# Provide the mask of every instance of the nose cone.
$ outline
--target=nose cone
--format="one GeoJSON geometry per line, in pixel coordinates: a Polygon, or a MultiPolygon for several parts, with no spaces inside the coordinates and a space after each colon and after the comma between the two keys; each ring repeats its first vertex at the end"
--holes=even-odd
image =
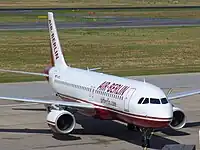
{"type": "Polygon", "coordinates": [[[141,88],[139,88],[137,89],[138,99],[135,110],[138,112],[134,111],[138,114],[140,114],[140,120],[136,121],[137,125],[143,126],[144,127],[157,128],[161,128],[169,126],[169,123],[172,121],[173,113],[172,105],[167,101],[165,93],[158,87],[154,85],[147,83],[142,83],[141,88]],[[144,98],[142,102],[140,103],[139,104],[139,100],[141,97],[144,98]]]}
{"type": "Polygon", "coordinates": [[[147,113],[147,118],[149,118],[148,123],[146,127],[159,128],[161,128],[169,126],[169,123],[172,121],[173,113],[172,105],[169,102],[168,104],[154,105],[149,105],[149,109],[148,109],[149,111],[147,113]]]}
{"type": "Polygon", "coordinates": [[[148,115],[154,117],[159,118],[168,118],[168,119],[173,117],[173,109],[171,104],[169,103],[165,104],[157,104],[159,105],[150,104],[149,107],[150,108],[147,114],[150,114],[148,115]]]}

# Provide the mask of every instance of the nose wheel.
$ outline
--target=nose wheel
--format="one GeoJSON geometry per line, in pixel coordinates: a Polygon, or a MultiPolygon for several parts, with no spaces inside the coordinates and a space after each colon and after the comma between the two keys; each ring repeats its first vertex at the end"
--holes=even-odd
{"type": "Polygon", "coordinates": [[[137,132],[141,132],[142,134],[142,146],[145,150],[145,148],[149,148],[150,146],[150,140],[153,134],[154,130],[155,129],[149,128],[144,128],[137,126],[133,124],[127,124],[127,126],[128,130],[137,132]]]}
{"type": "Polygon", "coordinates": [[[147,148],[151,147],[150,146],[150,140],[153,134],[153,132],[154,130],[150,128],[142,128],[140,129],[142,133],[142,147],[147,148]]]}

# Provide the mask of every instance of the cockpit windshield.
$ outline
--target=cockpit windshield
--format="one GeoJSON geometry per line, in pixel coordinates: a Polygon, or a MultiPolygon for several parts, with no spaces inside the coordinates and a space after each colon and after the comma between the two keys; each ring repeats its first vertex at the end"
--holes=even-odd
{"type": "Polygon", "coordinates": [[[140,101],[139,99],[138,104],[141,104],[144,98],[143,96],[141,99],[140,97],[140,101]]]}
{"type": "Polygon", "coordinates": [[[139,99],[138,104],[150,104],[148,103],[153,104],[167,104],[168,102],[169,101],[165,98],[158,99],[156,98],[145,98],[143,97],[139,99]]]}
{"type": "Polygon", "coordinates": [[[148,104],[149,102],[149,98],[145,98],[145,99],[142,104],[148,104]]]}
{"type": "Polygon", "coordinates": [[[160,104],[160,100],[155,98],[150,98],[150,103],[153,104],[160,104]]]}
{"type": "Polygon", "coordinates": [[[162,98],[161,100],[162,104],[167,104],[168,102],[166,98],[162,98]]]}

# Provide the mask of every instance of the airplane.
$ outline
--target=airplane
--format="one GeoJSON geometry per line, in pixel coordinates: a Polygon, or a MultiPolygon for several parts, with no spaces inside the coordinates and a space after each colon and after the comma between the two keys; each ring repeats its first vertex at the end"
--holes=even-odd
{"type": "Polygon", "coordinates": [[[51,49],[51,65],[45,68],[43,73],[38,73],[21,71],[17,71],[0,69],[3,72],[18,73],[44,76],[56,94],[62,100],[48,100],[24,98],[8,97],[0,97],[1,100],[8,100],[44,104],[47,111],[47,123],[54,134],[66,135],[71,133],[75,127],[76,121],[74,114],[77,113],[83,114],[87,116],[91,116],[97,119],[106,120],[117,120],[126,123],[129,130],[138,131],[142,133],[142,147],[150,147],[150,140],[154,130],[169,127],[175,130],[183,128],[186,123],[186,116],[183,110],[175,106],[171,102],[172,100],[179,99],[187,96],[191,96],[196,94],[200,94],[200,89],[183,92],[165,94],[161,88],[149,83],[125,78],[98,72],[94,69],[81,69],[72,67],[65,61],[61,47],[53,14],[52,12],[48,12],[48,25],[51,49]]]}

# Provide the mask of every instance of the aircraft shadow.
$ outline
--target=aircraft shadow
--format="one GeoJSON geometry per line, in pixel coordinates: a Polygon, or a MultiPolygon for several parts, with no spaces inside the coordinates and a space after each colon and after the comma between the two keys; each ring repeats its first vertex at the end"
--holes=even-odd
{"type": "MultiPolygon", "coordinates": [[[[53,139],[54,138],[58,140],[66,141],[81,140],[80,135],[101,135],[117,139],[141,146],[141,133],[127,130],[126,126],[122,124],[113,121],[105,120],[94,119],[91,117],[86,117],[78,114],[74,116],[76,116],[77,122],[79,124],[84,128],[82,129],[74,129],[72,133],[70,135],[64,136],[57,134],[59,135],[53,135],[53,139]]],[[[178,142],[165,138],[164,135],[159,136],[157,135],[153,135],[151,141],[151,148],[156,149],[161,149],[167,144],[178,144],[178,142]]],[[[0,132],[29,133],[48,134],[52,134],[52,133],[50,129],[16,129],[0,128],[0,132]]],[[[188,135],[190,134],[180,131],[176,131],[168,128],[160,130],[162,133],[173,136],[179,136],[188,135]]],[[[200,122],[196,122],[192,123],[189,123],[185,126],[187,127],[200,126],[200,122]]]]}
{"type": "MultiPolygon", "coordinates": [[[[72,134],[75,135],[101,135],[118,139],[140,146],[142,145],[141,140],[142,139],[141,134],[140,132],[129,131],[125,125],[112,121],[106,120],[92,119],[94,118],[82,116],[81,119],[77,119],[77,123],[82,125],[83,129],[77,129],[73,130],[72,134]]],[[[161,136],[153,135],[151,141],[151,148],[156,149],[162,149],[164,145],[169,144],[178,144],[178,142],[168,139],[165,138],[161,136]]]]}
{"type": "Polygon", "coordinates": [[[171,136],[184,136],[189,135],[191,134],[178,130],[174,130],[170,128],[164,128],[166,129],[161,129],[160,132],[162,132],[164,134],[171,136]]]}
{"type": "MultiPolygon", "coordinates": [[[[159,131],[162,132],[164,134],[171,136],[184,136],[189,135],[191,134],[178,130],[174,130],[170,128],[166,128],[159,131]]],[[[186,123],[186,125],[182,128],[189,128],[196,127],[200,127],[200,122],[190,122],[186,123]]]]}
{"type": "Polygon", "coordinates": [[[46,111],[46,109],[42,108],[12,108],[12,110],[19,110],[32,111],[46,111]]]}
{"type": "MultiPolygon", "coordinates": [[[[174,136],[182,136],[189,135],[189,133],[183,132],[179,130],[174,130],[170,128],[165,128],[167,129],[162,129],[161,132],[167,135],[174,136]]],[[[189,122],[187,123],[186,124],[183,128],[199,127],[200,127],[200,122],[189,122]]]]}
{"type": "Polygon", "coordinates": [[[190,122],[186,123],[187,124],[183,127],[185,128],[194,127],[200,127],[200,122],[190,122]]]}
{"type": "Polygon", "coordinates": [[[29,128],[21,129],[6,129],[0,128],[0,133],[6,132],[9,133],[31,133],[44,134],[48,134],[52,135],[52,137],[58,140],[63,141],[69,141],[80,140],[81,138],[76,136],[70,135],[63,135],[65,136],[57,134],[53,134],[53,132],[49,129],[27,129],[29,128]]]}

